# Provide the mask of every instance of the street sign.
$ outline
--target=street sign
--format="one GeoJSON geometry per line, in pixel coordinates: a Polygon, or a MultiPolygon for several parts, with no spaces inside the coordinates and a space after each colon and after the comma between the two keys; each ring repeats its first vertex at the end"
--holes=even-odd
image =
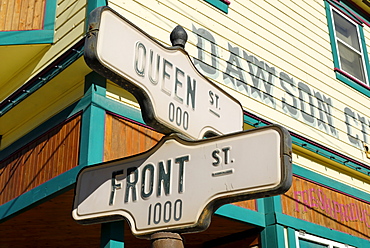
{"type": "Polygon", "coordinates": [[[192,139],[200,139],[209,133],[221,135],[242,130],[243,119],[243,111],[239,102],[198,72],[184,49],[172,47],[168,49],[133,24],[108,7],[104,6],[96,9],[90,14],[89,29],[85,42],[85,61],[92,69],[129,91],[136,97],[140,105],[144,121],[157,130],[166,134],[174,132],[181,133],[192,139]]]}
{"type": "Polygon", "coordinates": [[[83,224],[89,224],[105,222],[126,218],[130,224],[133,234],[139,236],[146,236],[159,231],[165,231],[188,232],[201,231],[207,228],[214,210],[223,204],[231,202],[282,194],[290,188],[292,177],[291,152],[291,138],[289,134],[284,128],[275,125],[196,141],[182,140],[179,135],[166,136],[152,149],[144,153],[134,156],[84,168],[77,177],[73,214],[73,218],[83,224]]]}

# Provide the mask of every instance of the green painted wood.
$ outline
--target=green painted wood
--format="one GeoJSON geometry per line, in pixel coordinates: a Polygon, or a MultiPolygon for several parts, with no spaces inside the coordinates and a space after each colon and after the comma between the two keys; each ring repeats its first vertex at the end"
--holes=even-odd
{"type": "Polygon", "coordinates": [[[259,212],[248,209],[243,208],[233,205],[229,204],[221,206],[219,209],[216,210],[215,214],[224,217],[255,225],[261,227],[265,227],[265,219],[263,214],[259,212]]]}
{"type": "Polygon", "coordinates": [[[278,223],[283,226],[289,227],[296,230],[303,230],[307,233],[335,241],[357,247],[369,247],[369,240],[364,239],[342,232],[338,231],[319,225],[303,220],[299,219],[280,213],[276,213],[276,218],[278,223]]]}
{"type": "Polygon", "coordinates": [[[227,4],[224,2],[220,0],[204,0],[208,3],[219,9],[225,13],[227,14],[228,12],[228,4],[227,4]]]}
{"type": "Polygon", "coordinates": [[[103,248],[123,248],[124,246],[124,221],[117,221],[115,222],[105,223],[101,224],[101,243],[100,247],[103,248]]]}
{"type": "MultiPolygon", "coordinates": [[[[91,103],[83,112],[82,117],[81,131],[80,146],[80,154],[79,165],[90,165],[98,163],[103,161],[104,145],[105,121],[105,109],[102,108],[91,103]]],[[[106,83],[106,79],[95,72],[92,72],[85,77],[85,96],[92,98],[93,95],[98,95],[105,96],[106,88],[105,90],[106,83]]]]}

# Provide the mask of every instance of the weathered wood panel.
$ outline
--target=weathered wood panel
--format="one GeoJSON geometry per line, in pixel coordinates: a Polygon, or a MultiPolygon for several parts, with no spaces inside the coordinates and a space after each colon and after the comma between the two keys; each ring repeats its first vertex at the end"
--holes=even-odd
{"type": "Polygon", "coordinates": [[[362,238],[370,239],[370,202],[362,200],[333,189],[325,187],[298,177],[294,177],[291,189],[281,197],[282,199],[283,213],[285,214],[336,230],[343,232],[362,238]]]}
{"type": "Polygon", "coordinates": [[[7,158],[0,162],[0,205],[30,190],[52,178],[72,168],[78,164],[79,144],[81,117],[78,116],[65,123],[59,125],[53,128],[45,134],[34,140],[7,158]]]}
{"type": "Polygon", "coordinates": [[[43,25],[46,0],[2,0],[0,7],[0,31],[17,31],[34,30],[43,29],[43,25]]]}

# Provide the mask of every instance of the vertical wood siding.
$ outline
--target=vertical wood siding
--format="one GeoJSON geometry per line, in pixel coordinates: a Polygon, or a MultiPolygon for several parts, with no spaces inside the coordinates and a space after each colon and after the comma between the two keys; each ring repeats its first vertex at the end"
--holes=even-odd
{"type": "Polygon", "coordinates": [[[370,239],[370,207],[369,203],[335,190],[321,186],[309,181],[294,176],[293,180],[293,184],[290,190],[282,196],[283,213],[304,220],[336,230],[350,234],[361,238],[370,239]]]}
{"type": "Polygon", "coordinates": [[[79,142],[81,119],[79,115],[67,122],[57,126],[38,138],[28,144],[7,158],[0,162],[0,205],[30,190],[52,178],[72,168],[78,164],[79,142]]]}
{"type": "Polygon", "coordinates": [[[45,4],[46,0],[1,0],[0,11],[0,31],[12,31],[37,30],[43,28],[43,22],[44,18],[45,4]]]}
{"type": "Polygon", "coordinates": [[[113,115],[107,114],[106,117],[105,142],[104,155],[104,161],[108,161],[137,154],[148,150],[154,146],[160,140],[163,135],[150,129],[123,119],[113,115]]]}

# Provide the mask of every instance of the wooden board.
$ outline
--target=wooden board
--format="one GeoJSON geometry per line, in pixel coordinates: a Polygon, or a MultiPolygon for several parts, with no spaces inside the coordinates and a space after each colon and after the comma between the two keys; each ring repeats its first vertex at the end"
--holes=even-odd
{"type": "Polygon", "coordinates": [[[283,213],[304,220],[332,229],[370,240],[370,202],[359,199],[340,191],[317,184],[299,177],[293,177],[293,184],[290,190],[282,196],[282,203],[283,213]]]}
{"type": "Polygon", "coordinates": [[[46,0],[2,0],[0,8],[0,31],[17,31],[34,30],[38,30],[43,29],[45,10],[45,6],[46,0]]]}
{"type": "Polygon", "coordinates": [[[14,198],[30,190],[52,178],[72,168],[78,164],[81,117],[78,116],[74,118],[51,129],[51,130],[32,141],[11,155],[7,158],[0,162],[0,204],[5,203],[14,198]]]}

